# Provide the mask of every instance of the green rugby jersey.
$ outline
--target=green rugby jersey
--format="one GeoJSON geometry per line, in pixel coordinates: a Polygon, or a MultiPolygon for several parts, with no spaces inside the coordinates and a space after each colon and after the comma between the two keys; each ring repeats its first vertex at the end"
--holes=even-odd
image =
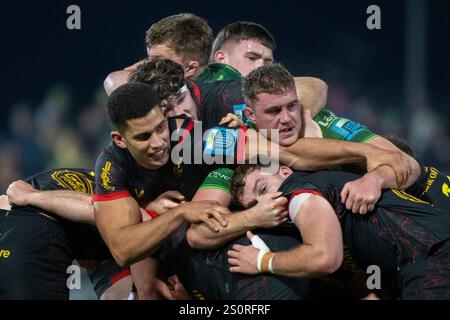
{"type": "Polygon", "coordinates": [[[211,83],[219,81],[223,81],[238,80],[242,78],[240,73],[233,67],[226,64],[220,63],[210,63],[206,69],[195,79],[196,82],[211,83]]]}

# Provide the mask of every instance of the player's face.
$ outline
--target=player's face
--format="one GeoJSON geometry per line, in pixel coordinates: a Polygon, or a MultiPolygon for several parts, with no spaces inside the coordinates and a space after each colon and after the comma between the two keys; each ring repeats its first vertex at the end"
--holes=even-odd
{"type": "Polygon", "coordinates": [[[179,96],[167,103],[164,109],[166,116],[170,117],[180,115],[185,115],[194,120],[198,120],[197,111],[197,107],[195,102],[189,90],[186,86],[182,91],[179,96]]]}
{"type": "Polygon", "coordinates": [[[275,174],[269,174],[265,173],[258,169],[253,171],[248,175],[245,180],[245,186],[242,194],[239,201],[245,208],[251,207],[261,200],[265,196],[273,194],[277,192],[282,183],[286,178],[284,174],[280,170],[275,174]]]}
{"type": "Polygon", "coordinates": [[[273,61],[273,51],[259,42],[254,40],[244,40],[240,41],[229,41],[225,43],[222,51],[224,56],[219,60],[215,58],[216,62],[219,62],[227,64],[238,70],[242,76],[245,76],[254,70],[264,65],[273,61]]]}
{"type": "Polygon", "coordinates": [[[127,121],[128,126],[123,133],[123,139],[127,148],[139,165],[140,165],[148,169],[157,169],[166,164],[169,159],[170,151],[170,136],[167,121],[159,107],[155,107],[144,117],[127,121]]]}
{"type": "Polygon", "coordinates": [[[285,94],[276,95],[265,93],[258,94],[253,104],[250,108],[252,114],[250,118],[255,124],[258,129],[267,129],[267,138],[273,140],[270,134],[270,129],[279,129],[279,144],[282,146],[289,146],[295,143],[299,138],[301,131],[302,124],[301,117],[301,109],[295,89],[293,88],[284,93],[285,94]]]}

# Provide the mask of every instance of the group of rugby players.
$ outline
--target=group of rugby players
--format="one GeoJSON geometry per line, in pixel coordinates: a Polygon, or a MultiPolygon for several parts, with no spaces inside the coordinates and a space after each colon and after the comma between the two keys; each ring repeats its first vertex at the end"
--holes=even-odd
{"type": "Polygon", "coordinates": [[[309,299],[331,298],[450,299],[450,207],[443,186],[450,177],[434,168],[420,166],[410,149],[399,139],[387,139],[373,133],[361,124],[342,118],[325,109],[327,90],[325,82],[315,78],[294,77],[280,64],[272,62],[275,41],[270,33],[259,24],[239,21],[225,26],[213,41],[212,30],[202,18],[191,14],[180,14],[165,18],[153,24],[146,34],[147,58],[108,76],[104,84],[108,97],[106,109],[114,129],[111,142],[97,158],[95,169],[55,169],[12,183],[0,203],[0,299],[68,299],[67,270],[75,258],[87,269],[99,299],[309,299]],[[381,286],[367,286],[368,266],[377,266],[381,271],[381,286]]]}

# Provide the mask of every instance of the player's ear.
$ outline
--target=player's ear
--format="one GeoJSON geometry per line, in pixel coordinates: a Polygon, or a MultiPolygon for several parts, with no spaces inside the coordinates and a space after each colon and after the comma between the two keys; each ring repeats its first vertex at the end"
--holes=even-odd
{"type": "Polygon", "coordinates": [[[279,173],[281,176],[286,178],[292,174],[293,173],[292,169],[286,166],[280,166],[279,173]]]}
{"type": "Polygon", "coordinates": [[[222,63],[226,63],[224,62],[225,58],[225,54],[223,50],[217,50],[214,54],[213,61],[214,59],[214,62],[222,63]]]}
{"type": "Polygon", "coordinates": [[[199,74],[200,66],[199,62],[195,60],[190,60],[185,66],[185,78],[192,78],[199,74]]]}
{"type": "Polygon", "coordinates": [[[124,149],[127,148],[127,147],[122,135],[121,135],[119,131],[112,131],[111,134],[112,139],[117,146],[124,149]]]}
{"type": "Polygon", "coordinates": [[[256,120],[254,112],[252,107],[251,107],[247,105],[244,111],[246,115],[246,116],[252,123],[256,124],[256,120]]]}

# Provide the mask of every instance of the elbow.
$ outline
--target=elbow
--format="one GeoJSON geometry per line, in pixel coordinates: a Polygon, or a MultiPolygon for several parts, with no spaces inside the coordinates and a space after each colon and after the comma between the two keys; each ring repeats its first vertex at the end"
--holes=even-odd
{"type": "Polygon", "coordinates": [[[134,263],[134,257],[130,254],[130,250],[128,250],[122,246],[116,245],[112,245],[114,246],[110,246],[110,251],[113,257],[117,264],[121,267],[127,267],[134,263]]]}
{"type": "Polygon", "coordinates": [[[192,227],[188,229],[186,235],[186,240],[189,246],[194,249],[204,249],[204,246],[201,238],[196,231],[192,229],[192,227]]]}
{"type": "Polygon", "coordinates": [[[187,230],[186,236],[186,240],[189,246],[194,249],[201,250],[207,250],[215,248],[219,246],[213,241],[206,239],[195,229],[191,228],[187,230]]]}
{"type": "Polygon", "coordinates": [[[338,270],[342,263],[343,259],[343,253],[341,252],[323,251],[319,254],[319,256],[316,262],[315,270],[320,274],[325,275],[330,274],[338,270]]]}
{"type": "Polygon", "coordinates": [[[117,264],[121,267],[127,267],[132,264],[131,258],[127,255],[121,252],[113,250],[111,250],[113,257],[117,264]]]}

